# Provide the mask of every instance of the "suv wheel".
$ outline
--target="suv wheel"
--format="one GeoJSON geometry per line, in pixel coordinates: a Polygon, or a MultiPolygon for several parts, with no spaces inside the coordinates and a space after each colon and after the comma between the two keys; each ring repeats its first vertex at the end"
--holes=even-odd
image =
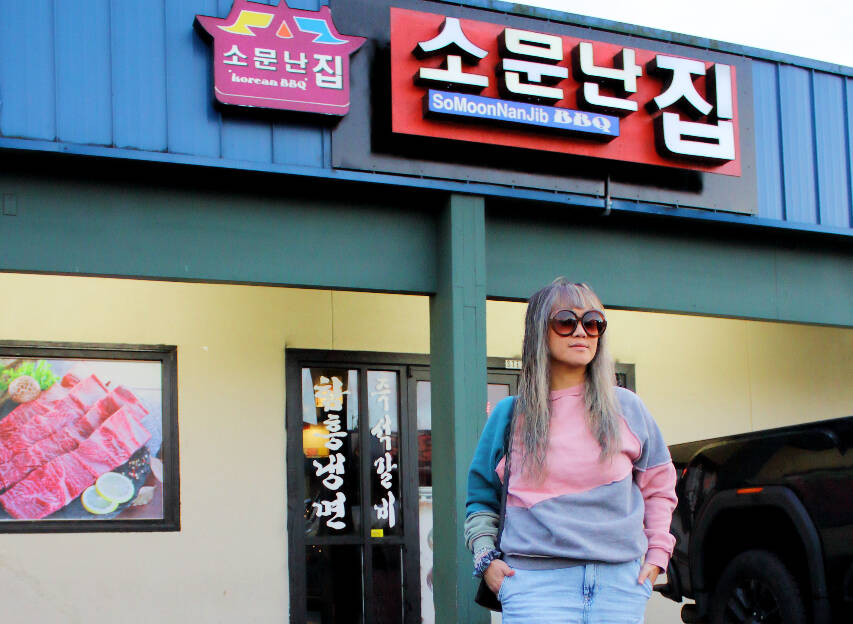
{"type": "Polygon", "coordinates": [[[763,550],[751,550],[742,553],[733,559],[724,569],[712,597],[710,613],[711,624],[805,624],[807,620],[804,605],[797,582],[783,562],[773,553],[763,550]]]}

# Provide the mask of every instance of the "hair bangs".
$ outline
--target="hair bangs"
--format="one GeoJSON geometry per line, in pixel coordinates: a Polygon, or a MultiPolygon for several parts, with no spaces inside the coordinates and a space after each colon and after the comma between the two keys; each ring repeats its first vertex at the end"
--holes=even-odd
{"type": "Polygon", "coordinates": [[[585,284],[573,283],[563,281],[552,284],[553,292],[553,298],[552,309],[594,309],[603,310],[603,306],[598,298],[591,288],[585,284]]]}

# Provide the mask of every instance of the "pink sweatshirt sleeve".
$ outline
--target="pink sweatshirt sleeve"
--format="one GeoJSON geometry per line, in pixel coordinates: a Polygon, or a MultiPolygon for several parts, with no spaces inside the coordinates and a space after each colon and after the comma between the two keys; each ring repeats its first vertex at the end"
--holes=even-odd
{"type": "Polygon", "coordinates": [[[677,499],[675,494],[676,472],[673,463],[670,461],[664,464],[650,468],[644,471],[636,471],[635,479],[641,491],[645,503],[644,522],[644,531],[648,541],[648,546],[645,561],[657,565],[665,572],[675,545],[675,537],[669,532],[673,512],[677,504],[677,499]]]}

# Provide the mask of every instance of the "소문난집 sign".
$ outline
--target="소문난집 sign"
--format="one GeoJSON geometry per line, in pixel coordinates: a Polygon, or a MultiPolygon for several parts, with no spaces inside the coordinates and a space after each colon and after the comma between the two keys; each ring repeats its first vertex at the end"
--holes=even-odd
{"type": "Polygon", "coordinates": [[[212,40],[215,98],[220,104],[344,116],[350,109],[350,57],[366,40],[362,37],[343,35],[335,28],[329,7],[323,6],[319,12],[290,9],[284,0],[275,7],[245,0],[235,0],[227,17],[196,16],[196,26],[212,40]]]}
{"type": "Polygon", "coordinates": [[[391,7],[392,130],[396,133],[501,145],[740,176],[735,66],[725,63],[705,61],[558,34],[537,32],[491,23],[391,7]]]}

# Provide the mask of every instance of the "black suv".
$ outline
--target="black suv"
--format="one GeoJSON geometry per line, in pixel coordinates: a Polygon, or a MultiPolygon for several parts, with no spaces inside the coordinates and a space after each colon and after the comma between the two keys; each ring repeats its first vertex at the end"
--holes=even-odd
{"type": "Polygon", "coordinates": [[[683,622],[719,624],[741,623],[816,624],[853,624],[853,416],[842,418],[670,446],[672,457],[679,474],[677,492],[679,501],[671,525],[678,542],[667,572],[667,582],[655,589],[676,602],[692,597],[696,604],[685,604],[681,613],[683,622]]]}

